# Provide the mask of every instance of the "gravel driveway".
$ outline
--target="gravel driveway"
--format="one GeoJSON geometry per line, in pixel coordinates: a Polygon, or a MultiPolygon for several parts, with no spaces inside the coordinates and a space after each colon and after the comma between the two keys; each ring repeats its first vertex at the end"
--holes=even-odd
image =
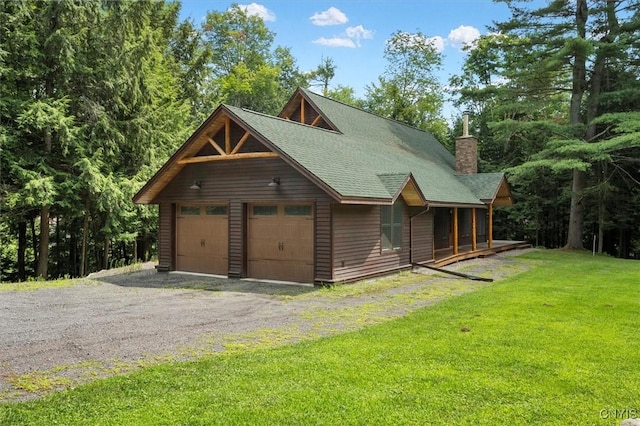
{"type": "MultiPolygon", "coordinates": [[[[73,286],[43,288],[32,290],[0,290],[0,401],[24,400],[100,378],[124,373],[159,362],[190,359],[220,351],[239,350],[282,344],[360,328],[396,317],[454,295],[473,290],[487,284],[427,271],[422,275],[405,273],[401,285],[378,280],[354,285],[346,291],[321,289],[308,285],[279,284],[172,273],[158,273],[148,267],[140,271],[115,275],[109,271],[76,281],[73,286]]],[[[447,268],[499,278],[525,270],[529,264],[517,260],[518,251],[461,263],[447,268]]]]}

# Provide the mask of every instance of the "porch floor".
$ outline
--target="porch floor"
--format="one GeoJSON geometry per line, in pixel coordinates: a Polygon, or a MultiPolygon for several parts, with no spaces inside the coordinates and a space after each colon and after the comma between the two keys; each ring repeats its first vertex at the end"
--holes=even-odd
{"type": "Polygon", "coordinates": [[[493,240],[493,245],[490,249],[487,242],[477,244],[475,252],[471,249],[471,245],[459,246],[459,254],[453,254],[453,247],[443,249],[439,249],[435,251],[433,266],[439,267],[460,261],[474,258],[491,256],[497,253],[509,250],[531,248],[530,244],[524,241],[497,240],[493,240]]]}

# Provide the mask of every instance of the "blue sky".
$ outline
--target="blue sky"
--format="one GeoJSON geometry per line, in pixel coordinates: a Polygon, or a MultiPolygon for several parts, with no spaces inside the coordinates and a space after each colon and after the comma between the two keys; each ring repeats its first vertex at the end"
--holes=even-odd
{"type": "MultiPolygon", "coordinates": [[[[461,49],[463,43],[471,41],[479,35],[487,33],[487,27],[495,20],[500,21],[509,17],[508,9],[503,4],[496,4],[489,0],[345,0],[341,1],[289,0],[226,1],[182,0],[181,19],[190,18],[197,24],[201,23],[209,10],[225,11],[235,2],[249,13],[261,16],[270,30],[276,33],[275,45],[288,46],[302,71],[312,70],[320,64],[322,57],[331,57],[337,67],[335,78],[331,82],[333,86],[340,84],[353,87],[357,96],[363,97],[366,85],[377,81],[377,77],[383,73],[385,66],[383,55],[386,40],[396,31],[413,32],[419,31],[433,40],[434,44],[444,54],[444,67],[440,75],[441,83],[446,86],[449,75],[459,72],[465,56],[461,49]]],[[[445,113],[446,119],[457,112],[448,107],[445,113]]]]}

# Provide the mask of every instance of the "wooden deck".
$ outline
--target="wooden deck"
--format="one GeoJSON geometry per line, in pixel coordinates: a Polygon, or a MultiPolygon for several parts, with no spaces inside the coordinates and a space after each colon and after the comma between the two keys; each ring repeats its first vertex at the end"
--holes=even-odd
{"type": "Polygon", "coordinates": [[[477,249],[474,251],[471,250],[471,245],[459,247],[459,253],[454,255],[452,247],[435,251],[435,259],[432,266],[439,267],[465,260],[475,258],[481,258],[491,256],[497,253],[510,250],[518,249],[531,248],[530,244],[524,241],[494,240],[492,249],[488,247],[488,243],[481,243],[477,245],[477,249]]]}

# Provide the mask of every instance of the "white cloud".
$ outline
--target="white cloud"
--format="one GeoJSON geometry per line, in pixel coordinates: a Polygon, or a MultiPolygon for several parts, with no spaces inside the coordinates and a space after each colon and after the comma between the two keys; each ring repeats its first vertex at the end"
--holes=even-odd
{"type": "Polygon", "coordinates": [[[338,25],[348,22],[348,19],[346,15],[338,9],[334,7],[330,7],[330,8],[323,12],[318,12],[309,18],[313,25],[321,26],[338,25]]]}
{"type": "Polygon", "coordinates": [[[271,22],[276,21],[276,15],[271,11],[264,6],[256,3],[252,3],[247,5],[238,5],[238,7],[244,11],[248,16],[256,16],[260,17],[263,21],[267,22],[271,22]]]}
{"type": "Polygon", "coordinates": [[[480,36],[480,31],[474,27],[462,25],[455,29],[450,32],[447,38],[448,43],[453,47],[457,48],[461,48],[467,45],[472,45],[480,36]]]}
{"type": "Polygon", "coordinates": [[[346,34],[350,39],[354,40],[358,47],[360,45],[360,39],[373,39],[373,31],[365,29],[362,25],[359,25],[355,27],[348,27],[346,30],[346,34]]]}
{"type": "Polygon", "coordinates": [[[435,37],[429,37],[424,40],[426,41],[432,45],[436,50],[436,51],[440,53],[444,51],[445,45],[445,41],[442,37],[438,36],[433,36],[435,37]]]}
{"type": "Polygon", "coordinates": [[[331,38],[326,38],[322,37],[312,42],[312,43],[330,47],[341,47],[356,48],[356,43],[352,39],[348,38],[335,37],[331,38]]]}

